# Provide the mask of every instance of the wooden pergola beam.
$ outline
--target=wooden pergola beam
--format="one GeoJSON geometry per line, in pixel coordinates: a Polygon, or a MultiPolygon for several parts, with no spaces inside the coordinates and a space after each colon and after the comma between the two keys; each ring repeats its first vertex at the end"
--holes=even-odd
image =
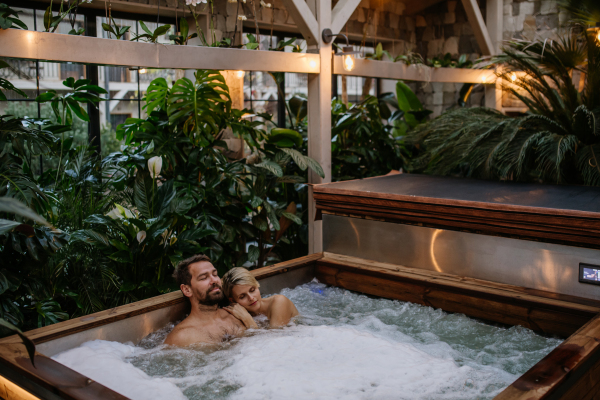
{"type": "Polygon", "coordinates": [[[288,12],[292,17],[301,34],[303,35],[308,45],[316,45],[320,42],[319,25],[317,20],[311,11],[305,0],[281,0],[288,12]]]}
{"type": "Polygon", "coordinates": [[[484,83],[493,84],[496,79],[495,71],[491,70],[456,68],[436,68],[430,67],[420,64],[413,64],[409,66],[401,62],[396,62],[362,59],[355,59],[355,67],[350,73],[343,68],[342,58],[334,55],[333,60],[333,74],[378,78],[396,80],[405,80],[427,82],[475,83],[484,83]]]}
{"type": "Polygon", "coordinates": [[[89,64],[140,67],[162,69],[201,69],[263,71],[289,72],[314,74],[319,72],[320,58],[319,54],[265,51],[156,44],[52,33],[8,29],[0,31],[0,57],[89,64]]]}
{"type": "MultiPolygon", "coordinates": [[[[473,30],[478,44],[483,55],[491,55],[496,54],[494,45],[491,39],[478,4],[477,5],[477,0],[462,0],[462,3],[465,9],[468,19],[473,30]]],[[[500,16],[502,16],[501,12],[500,16]]]]}
{"type": "Polygon", "coordinates": [[[339,33],[342,29],[353,13],[358,6],[362,0],[340,0],[333,9],[331,15],[331,31],[335,34],[339,33]]]}

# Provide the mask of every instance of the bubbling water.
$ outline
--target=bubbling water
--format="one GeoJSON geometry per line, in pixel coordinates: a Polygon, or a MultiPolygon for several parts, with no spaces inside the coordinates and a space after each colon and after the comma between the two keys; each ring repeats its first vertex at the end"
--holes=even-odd
{"type": "MultiPolygon", "coordinates": [[[[293,289],[286,289],[281,292],[294,302],[301,314],[294,323],[283,329],[250,331],[247,335],[215,346],[198,345],[185,348],[166,346],[161,343],[174,326],[168,326],[144,338],[137,346],[105,341],[94,341],[54,356],[57,361],[135,400],[158,399],[329,399],[491,399],[558,345],[559,339],[540,336],[523,327],[500,327],[471,319],[461,314],[450,314],[432,308],[409,303],[373,298],[313,282],[293,289]]],[[[257,318],[259,325],[267,324],[264,319],[257,318]]]]}

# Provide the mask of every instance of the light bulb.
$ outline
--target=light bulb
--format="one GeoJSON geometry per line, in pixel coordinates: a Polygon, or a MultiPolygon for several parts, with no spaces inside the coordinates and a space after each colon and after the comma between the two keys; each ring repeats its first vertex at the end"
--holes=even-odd
{"type": "Polygon", "coordinates": [[[147,70],[144,68],[140,69],[139,72],[140,74],[144,74],[147,73],[147,70]]]}
{"type": "Polygon", "coordinates": [[[514,83],[517,79],[517,77],[516,73],[513,73],[511,76],[512,83],[513,81],[514,83]]]}
{"type": "Polygon", "coordinates": [[[600,43],[600,30],[598,30],[597,39],[600,43]]]}
{"type": "Polygon", "coordinates": [[[316,61],[312,60],[309,63],[310,67],[314,69],[314,67],[315,69],[317,65],[316,61]]]}
{"type": "Polygon", "coordinates": [[[487,78],[484,74],[481,79],[483,84],[485,84],[487,80],[487,78]]]}
{"type": "Polygon", "coordinates": [[[342,58],[344,71],[345,70],[349,72],[353,70],[355,65],[354,59],[353,55],[343,55],[342,58]]]}
{"type": "Polygon", "coordinates": [[[236,72],[237,77],[240,79],[242,79],[244,77],[245,73],[244,71],[240,70],[236,72]]]}

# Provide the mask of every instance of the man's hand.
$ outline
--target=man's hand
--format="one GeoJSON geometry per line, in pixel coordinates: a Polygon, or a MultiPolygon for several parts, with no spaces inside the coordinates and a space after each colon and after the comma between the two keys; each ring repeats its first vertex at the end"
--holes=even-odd
{"type": "Polygon", "coordinates": [[[229,306],[222,308],[238,319],[244,324],[247,329],[257,329],[258,327],[252,317],[245,308],[240,305],[236,303],[229,306]]]}

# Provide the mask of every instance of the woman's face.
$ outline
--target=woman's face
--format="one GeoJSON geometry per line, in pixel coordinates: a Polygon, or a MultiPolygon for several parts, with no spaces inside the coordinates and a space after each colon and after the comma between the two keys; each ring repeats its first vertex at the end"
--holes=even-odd
{"type": "Polygon", "coordinates": [[[230,300],[239,304],[247,310],[252,313],[258,313],[260,306],[260,301],[261,297],[259,288],[249,285],[236,285],[232,287],[231,292],[232,296],[230,300]]]}

